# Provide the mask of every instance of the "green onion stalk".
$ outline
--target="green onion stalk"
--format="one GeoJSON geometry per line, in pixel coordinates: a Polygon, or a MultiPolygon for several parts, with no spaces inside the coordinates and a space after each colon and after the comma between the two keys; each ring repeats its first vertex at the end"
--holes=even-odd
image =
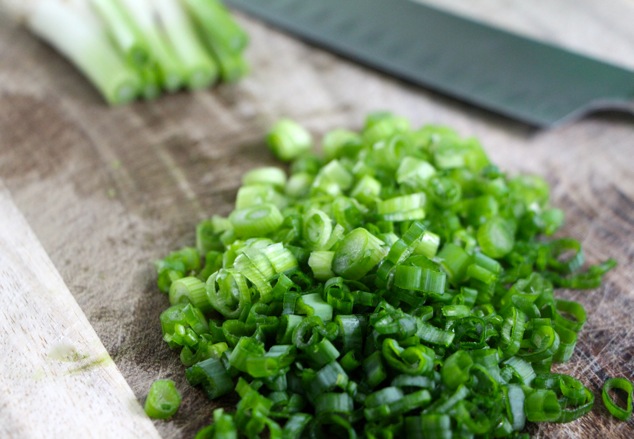
{"type": "Polygon", "coordinates": [[[244,53],[249,37],[220,1],[177,0],[49,0],[30,2],[5,2],[1,8],[25,23],[32,32],[53,47],[73,64],[94,86],[110,105],[124,104],[138,98],[153,99],[165,92],[173,92],[182,88],[196,90],[212,86],[219,79],[224,82],[235,82],[249,72],[244,53]]]}

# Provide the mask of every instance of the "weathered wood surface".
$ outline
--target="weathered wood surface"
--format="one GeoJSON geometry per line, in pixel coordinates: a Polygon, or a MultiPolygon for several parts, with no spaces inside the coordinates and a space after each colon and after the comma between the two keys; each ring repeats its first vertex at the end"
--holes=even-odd
{"type": "Polygon", "coordinates": [[[106,432],[113,437],[129,437],[160,438],[158,432],[143,411],[135,396],[39,242],[12,200],[8,191],[0,180],[0,321],[0,350],[2,357],[0,368],[0,437],[21,439],[49,437],[96,437],[98,432],[106,432]],[[76,421],[81,412],[81,422],[76,421]]]}
{"type": "MultiPolygon", "coordinates": [[[[195,222],[209,215],[229,213],[242,172],[255,166],[275,163],[262,144],[262,136],[271,122],[282,115],[298,119],[317,135],[335,127],[359,127],[366,112],[383,108],[405,115],[415,123],[441,123],[453,126],[465,134],[479,137],[496,163],[513,173],[526,172],[541,173],[553,186],[553,203],[566,211],[568,220],[564,233],[582,240],[590,263],[612,256],[621,263],[599,290],[587,292],[560,291],[560,296],[582,301],[591,313],[571,362],[557,368],[582,379],[598,396],[600,386],[608,375],[634,378],[634,269],[634,170],[634,119],[616,114],[596,116],[549,131],[540,132],[394,80],[305,45],[241,15],[253,39],[248,53],[254,73],[241,83],[195,94],[175,94],[151,103],[138,103],[122,108],[105,108],[99,97],[71,66],[20,28],[0,18],[0,175],[138,399],[143,399],[154,378],[173,378],[184,392],[184,405],[173,421],[155,424],[165,438],[188,437],[210,419],[211,407],[198,391],[187,388],[177,356],[161,342],[158,315],[168,300],[155,289],[150,261],[179,246],[192,243],[195,222]]],[[[591,0],[521,1],[484,0],[468,2],[434,0],[469,14],[630,67],[634,67],[634,2],[623,0],[600,2],[591,0]]],[[[634,420],[624,424],[608,417],[598,398],[594,413],[572,424],[530,428],[537,437],[634,437],[634,420]]]]}

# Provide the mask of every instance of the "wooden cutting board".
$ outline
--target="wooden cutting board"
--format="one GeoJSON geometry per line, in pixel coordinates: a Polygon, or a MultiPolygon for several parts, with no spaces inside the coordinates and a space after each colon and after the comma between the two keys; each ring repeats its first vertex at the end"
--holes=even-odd
{"type": "Polygon", "coordinates": [[[0,350],[4,357],[0,365],[0,421],[0,438],[74,437],[90,437],[104,431],[120,437],[142,436],[146,438],[159,438],[158,434],[80,308],[26,222],[12,201],[8,192],[0,180],[0,249],[0,333],[0,350]],[[79,423],[77,412],[82,413],[79,423]]]}
{"type": "MultiPolygon", "coordinates": [[[[558,295],[583,302],[590,314],[571,362],[556,368],[580,378],[597,394],[607,376],[634,377],[634,243],[634,119],[612,113],[594,117],[550,131],[539,132],[375,73],[305,45],[243,16],[239,17],[253,38],[248,54],[254,72],[240,84],[192,94],[178,93],[147,104],[142,102],[119,108],[107,108],[83,78],[65,61],[18,26],[0,16],[0,177],[137,398],[142,402],[153,379],[173,378],[184,395],[183,407],[171,422],[154,422],[163,438],[188,437],[209,421],[213,406],[196,390],[187,387],[177,355],[162,343],[158,317],[168,300],[155,289],[151,261],[193,240],[195,223],[206,216],[229,213],[243,172],[256,166],[276,163],[261,141],[269,125],[281,115],[301,120],[316,136],[336,127],[359,128],[367,112],[385,108],[408,117],[414,124],[441,123],[480,138],[494,162],[511,173],[528,172],[542,174],[552,185],[552,202],[567,213],[568,222],[563,233],[582,240],[590,263],[614,256],[620,264],[599,290],[578,292],[560,291],[558,295]]],[[[629,0],[594,1],[574,0],[520,2],[504,0],[443,0],[443,4],[474,16],[634,68],[634,4],[629,0]]],[[[536,437],[634,437],[634,420],[624,424],[609,417],[598,399],[593,414],[571,424],[530,427],[536,437]]],[[[82,424],[90,422],[78,409],[75,421],[82,424]]],[[[0,424],[3,420],[5,397],[0,395],[0,424]]],[[[0,297],[0,308],[9,303],[4,295],[0,297]]],[[[29,401],[11,401],[28,407],[29,401]]],[[[47,410],[37,404],[31,410],[47,410]]]]}

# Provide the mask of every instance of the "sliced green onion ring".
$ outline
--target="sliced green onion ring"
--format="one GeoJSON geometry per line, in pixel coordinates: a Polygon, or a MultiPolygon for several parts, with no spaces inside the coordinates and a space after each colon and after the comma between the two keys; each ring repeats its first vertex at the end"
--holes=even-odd
{"type": "Polygon", "coordinates": [[[605,406],[611,415],[621,420],[626,421],[630,419],[632,414],[633,408],[632,400],[633,398],[634,386],[631,381],[624,378],[610,378],[604,382],[602,390],[602,399],[605,406]],[[619,405],[609,393],[613,390],[620,390],[626,393],[626,399],[624,408],[619,405]]]}

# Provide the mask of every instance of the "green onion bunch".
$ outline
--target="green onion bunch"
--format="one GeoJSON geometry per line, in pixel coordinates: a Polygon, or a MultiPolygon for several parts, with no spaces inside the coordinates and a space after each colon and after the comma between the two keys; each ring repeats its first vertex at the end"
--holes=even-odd
{"type": "Polygon", "coordinates": [[[569,360],[587,316],[581,303],[556,298],[555,288],[596,288],[615,262],[611,260],[584,269],[584,254],[577,240],[551,237],[565,222],[562,211],[549,206],[549,186],[539,176],[508,176],[490,162],[479,142],[440,125],[412,129],[407,120],[384,112],[369,115],[361,131],[334,130],[322,138],[322,157],[312,154],[313,141],[307,130],[290,120],[279,121],[266,138],[275,155],[291,162],[289,174],[271,166],[246,172],[236,198],[236,209],[227,217],[214,216],[198,224],[196,247],[186,247],[157,262],[158,288],[169,295],[171,306],[160,315],[164,340],[179,353],[190,384],[201,387],[212,401],[232,393],[240,396],[235,412],[215,410],[212,423],[199,432],[197,438],[254,437],[289,438],[312,437],[425,438],[522,437],[527,422],[570,422],[591,411],[595,395],[576,377],[551,372],[551,365],[569,360]]]}
{"type": "Polygon", "coordinates": [[[233,82],[244,76],[249,69],[242,54],[248,42],[248,37],[219,0],[47,0],[34,2],[24,19],[30,30],[55,48],[77,67],[93,84],[109,104],[127,103],[137,98],[154,99],[164,92],[172,92],[183,88],[193,90],[209,87],[218,81],[233,82]]]}

